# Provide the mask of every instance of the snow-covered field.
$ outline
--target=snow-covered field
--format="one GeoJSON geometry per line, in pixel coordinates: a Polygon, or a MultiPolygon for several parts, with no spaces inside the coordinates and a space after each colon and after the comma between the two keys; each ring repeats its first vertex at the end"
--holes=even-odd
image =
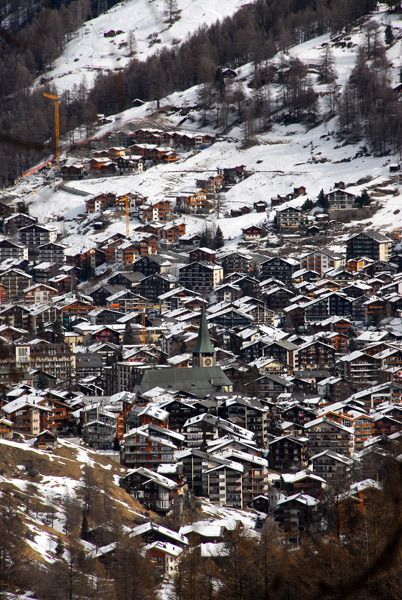
{"type": "Polygon", "coordinates": [[[60,93],[67,90],[71,90],[74,85],[78,85],[84,81],[91,88],[97,74],[126,66],[131,59],[129,55],[129,41],[130,31],[135,35],[137,49],[136,58],[142,60],[163,47],[170,47],[185,40],[188,35],[204,24],[208,26],[225,17],[233,14],[244,4],[244,0],[178,0],[179,19],[169,26],[165,9],[167,3],[163,0],[123,0],[102,15],[85,23],[66,46],[64,53],[55,63],[52,69],[45,76],[47,80],[52,81],[60,93]],[[112,30],[123,32],[111,38],[105,38],[103,34],[112,30]],[[150,36],[160,41],[152,44],[150,36]]]}

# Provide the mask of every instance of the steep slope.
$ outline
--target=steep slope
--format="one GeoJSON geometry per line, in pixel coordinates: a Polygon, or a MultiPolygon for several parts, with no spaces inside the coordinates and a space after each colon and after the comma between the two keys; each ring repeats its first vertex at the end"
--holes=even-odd
{"type": "Polygon", "coordinates": [[[75,443],[65,440],[59,440],[57,448],[52,451],[35,449],[31,442],[16,442],[0,440],[1,496],[1,508],[3,516],[12,514],[14,519],[18,519],[20,526],[20,537],[24,542],[21,551],[28,554],[31,560],[50,563],[57,559],[57,545],[60,538],[64,543],[70,534],[81,527],[84,507],[89,499],[92,505],[88,521],[90,527],[94,527],[113,519],[122,526],[144,521],[143,508],[118,485],[119,477],[127,471],[117,463],[75,443]]]}
{"type": "Polygon", "coordinates": [[[243,0],[177,0],[177,13],[170,24],[166,0],[124,0],[98,17],[87,22],[76,32],[51,70],[45,75],[45,80],[54,84],[60,93],[84,82],[91,88],[97,73],[123,69],[133,57],[130,39],[135,36],[136,58],[142,60],[164,47],[178,44],[199,27],[203,25],[209,25],[222,18],[235,12],[244,4],[243,0]],[[119,32],[116,36],[108,38],[103,35],[112,30],[119,32]]]}
{"type": "MultiPolygon", "coordinates": [[[[310,81],[318,95],[319,119],[315,126],[297,123],[288,125],[273,121],[269,131],[255,134],[252,140],[245,144],[244,127],[233,124],[229,134],[220,136],[212,146],[198,153],[183,154],[181,162],[171,165],[158,165],[139,175],[78,181],[73,186],[88,193],[137,191],[152,198],[172,193],[183,186],[193,185],[196,178],[222,167],[244,164],[252,175],[225,194],[222,200],[221,214],[208,217],[207,221],[222,228],[227,245],[234,246],[241,242],[241,228],[253,223],[257,224],[265,220],[266,215],[252,213],[235,218],[224,217],[231,209],[246,205],[251,206],[257,200],[268,201],[278,194],[285,194],[297,186],[306,185],[308,197],[315,199],[322,188],[328,191],[338,181],[344,181],[350,192],[359,193],[366,188],[378,199],[372,210],[375,214],[361,223],[389,230],[397,226],[401,186],[389,181],[389,165],[395,158],[370,155],[362,144],[340,144],[337,135],[337,119],[324,118],[327,112],[328,85],[319,83],[316,68],[328,44],[333,52],[339,93],[343,90],[365,39],[367,23],[353,29],[349,34],[333,39],[326,35],[293,47],[287,55],[280,53],[269,63],[277,68],[287,64],[290,58],[298,58],[310,66],[310,81]]],[[[176,93],[162,100],[161,109],[157,111],[154,103],[131,109],[115,116],[112,124],[99,129],[97,136],[103,136],[107,131],[123,128],[149,127],[218,133],[213,105],[208,111],[206,127],[201,127],[202,111],[198,105],[200,89],[199,85],[182,93],[176,93]]],[[[84,198],[48,186],[42,187],[39,181],[39,190],[27,199],[32,214],[45,222],[51,222],[60,217],[56,225],[70,247],[86,249],[107,235],[93,233],[89,221],[79,223],[75,218],[85,211],[84,198]]],[[[391,66],[391,79],[396,83],[401,65],[402,50],[401,19],[385,12],[377,12],[368,23],[378,23],[381,36],[389,22],[395,33],[395,42],[386,50],[391,66]]],[[[246,98],[251,96],[252,90],[249,86],[254,73],[253,65],[245,65],[238,70],[232,86],[241,88],[246,98]]],[[[272,110],[277,109],[283,89],[280,83],[273,83],[270,89],[272,110]]],[[[184,215],[189,233],[204,228],[206,220],[184,215]]],[[[120,218],[109,226],[108,232],[124,231],[124,220],[120,218]]],[[[359,212],[355,221],[345,226],[344,238],[359,219],[359,212]]],[[[16,190],[32,191],[31,183],[25,182],[16,190]]],[[[336,230],[333,237],[341,244],[343,236],[336,230]]],[[[295,206],[303,204],[305,197],[290,202],[295,206]]],[[[267,217],[272,221],[276,215],[273,210],[267,217]]]]}

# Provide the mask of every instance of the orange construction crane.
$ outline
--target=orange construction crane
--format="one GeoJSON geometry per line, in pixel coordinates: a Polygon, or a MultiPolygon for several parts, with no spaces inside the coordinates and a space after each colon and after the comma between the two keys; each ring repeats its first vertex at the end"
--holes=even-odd
{"type": "Polygon", "coordinates": [[[129,216],[130,200],[129,196],[124,196],[117,201],[121,202],[125,202],[125,207],[126,225],[126,237],[129,238],[129,216]]]}
{"type": "Polygon", "coordinates": [[[51,99],[55,101],[55,154],[57,169],[59,169],[60,159],[60,140],[59,117],[59,97],[56,95],[44,93],[43,94],[44,97],[51,99]]]}
{"type": "Polygon", "coordinates": [[[160,305],[156,305],[146,306],[143,302],[141,305],[135,306],[131,308],[142,310],[142,323],[141,342],[142,346],[146,346],[146,311],[149,310],[159,309],[160,311],[160,305]]]}

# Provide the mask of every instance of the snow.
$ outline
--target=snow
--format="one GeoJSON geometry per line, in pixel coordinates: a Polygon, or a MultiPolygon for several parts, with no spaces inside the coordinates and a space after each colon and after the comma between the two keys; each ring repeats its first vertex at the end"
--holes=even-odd
{"type": "MultiPolygon", "coordinates": [[[[187,215],[183,216],[188,235],[219,224],[225,238],[225,251],[245,250],[241,235],[243,227],[262,224],[264,220],[273,221],[276,212],[259,213],[251,212],[240,217],[230,218],[223,216],[227,211],[262,200],[269,203],[272,196],[288,194],[294,187],[306,185],[308,198],[315,199],[322,188],[327,192],[341,179],[353,194],[379,185],[386,195],[376,198],[378,209],[374,217],[361,221],[355,220],[344,225],[344,232],[330,248],[342,252],[351,228],[357,225],[379,228],[386,232],[402,225],[401,200],[401,184],[389,180],[389,165],[399,161],[397,156],[379,157],[358,155],[364,142],[359,145],[342,145],[336,137],[337,123],[334,118],[310,129],[300,124],[275,124],[269,132],[255,134],[257,144],[243,148],[244,133],[240,127],[232,127],[227,137],[221,135],[214,144],[198,153],[190,152],[183,155],[178,163],[157,165],[140,174],[82,180],[70,185],[90,194],[112,191],[120,195],[130,190],[148,196],[150,200],[171,194],[184,187],[194,186],[196,177],[213,172],[218,168],[244,164],[251,176],[231,188],[224,196],[220,216],[213,214],[206,218],[187,215]]],[[[121,67],[128,62],[127,49],[117,50],[118,43],[126,38],[131,24],[137,38],[140,60],[165,44],[170,45],[173,38],[182,39],[197,27],[234,12],[242,3],[234,0],[192,0],[178,0],[182,18],[168,29],[162,20],[163,0],[126,0],[87,24],[67,46],[64,53],[50,74],[59,90],[72,89],[84,79],[91,86],[97,67],[121,67]],[[147,35],[162,30],[161,43],[148,48],[147,35]],[[111,39],[103,38],[103,33],[111,28],[125,32],[111,39]],[[64,76],[66,70],[72,73],[64,76]]],[[[42,185],[33,177],[14,187],[15,198],[22,197],[29,205],[31,214],[45,224],[54,223],[68,248],[68,253],[87,250],[105,238],[105,233],[94,232],[91,225],[92,216],[79,221],[77,216],[86,212],[83,198],[62,190],[57,183],[42,185]]],[[[149,102],[111,117],[112,123],[99,127],[97,137],[131,124],[139,126],[145,122],[147,127],[186,131],[190,133],[207,131],[199,126],[200,113],[193,110],[184,119],[180,108],[196,106],[198,85],[181,92],[176,92],[161,100],[161,105],[177,106],[176,112],[154,114],[155,103],[149,102]]],[[[288,54],[278,53],[270,62],[280,65],[296,57],[307,63],[317,63],[328,43],[334,55],[338,77],[337,84],[341,87],[345,84],[354,65],[359,47],[364,43],[365,32],[355,27],[350,33],[350,47],[340,45],[327,34],[290,48],[288,54]]],[[[380,23],[380,40],[389,21],[399,37],[386,53],[391,63],[391,80],[397,84],[402,61],[401,17],[378,11],[370,17],[380,23]]],[[[252,63],[239,67],[237,80],[248,97],[251,93],[246,81],[253,73],[252,63]]],[[[113,215],[106,234],[125,233],[125,220],[121,214],[113,215]]],[[[328,86],[317,83],[317,76],[312,72],[309,77],[317,92],[326,94],[328,86]]],[[[271,92],[273,108],[281,92],[279,85],[272,85],[271,92]]],[[[300,197],[281,205],[300,207],[307,197],[300,197]]],[[[214,118],[211,114],[208,131],[216,134],[214,118]]],[[[321,114],[325,111],[325,95],[319,98],[321,114]]],[[[131,219],[131,232],[137,221],[131,219]]],[[[279,250],[271,247],[272,254],[279,250]]]]}
{"type": "Polygon", "coordinates": [[[57,540],[46,531],[40,530],[34,527],[30,527],[31,531],[34,535],[33,534],[34,539],[26,538],[26,543],[39,554],[41,555],[46,562],[51,563],[55,562],[56,559],[50,552],[55,550],[57,544],[57,540]]]}
{"type": "Polygon", "coordinates": [[[244,4],[244,0],[177,0],[181,18],[170,26],[166,21],[164,10],[165,4],[164,0],[124,0],[96,18],[86,22],[66,45],[63,55],[55,61],[53,68],[46,75],[46,79],[55,85],[59,93],[70,90],[82,83],[91,88],[96,77],[100,73],[123,68],[130,62],[129,49],[127,45],[130,30],[134,33],[137,45],[136,59],[143,60],[165,47],[170,48],[204,24],[209,25],[233,13],[244,4]],[[104,33],[112,30],[123,32],[112,38],[105,38],[104,33]],[[151,45],[148,37],[154,33],[161,42],[151,45]]]}

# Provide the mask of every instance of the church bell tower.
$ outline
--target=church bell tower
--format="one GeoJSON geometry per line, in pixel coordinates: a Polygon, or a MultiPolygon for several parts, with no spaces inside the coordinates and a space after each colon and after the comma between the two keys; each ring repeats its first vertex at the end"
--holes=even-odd
{"type": "Polygon", "coordinates": [[[200,326],[196,343],[193,350],[193,367],[210,367],[216,365],[216,361],[215,350],[211,342],[209,334],[205,310],[203,306],[202,310],[200,326]]]}

